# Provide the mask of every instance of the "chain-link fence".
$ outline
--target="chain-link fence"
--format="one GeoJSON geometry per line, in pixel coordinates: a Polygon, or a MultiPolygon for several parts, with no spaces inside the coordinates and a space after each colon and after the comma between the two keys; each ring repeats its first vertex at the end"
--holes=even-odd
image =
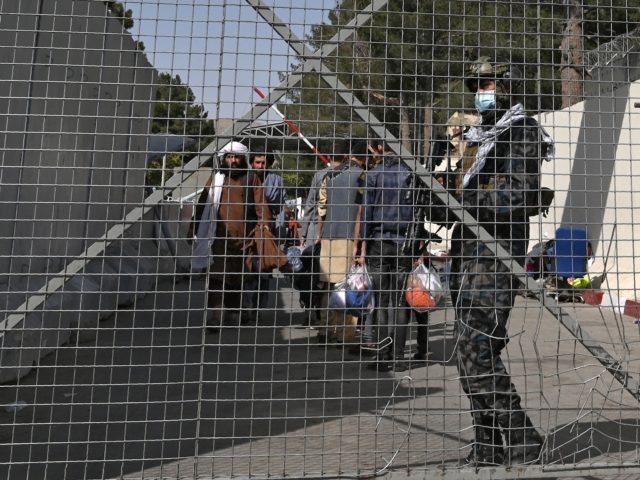
{"type": "Polygon", "coordinates": [[[136,0],[121,2],[90,0],[0,1],[0,105],[2,109],[0,187],[0,478],[347,478],[376,476],[454,478],[635,477],[638,473],[639,424],[637,262],[635,169],[640,107],[640,2],[633,0],[442,1],[430,0],[136,0]]]}

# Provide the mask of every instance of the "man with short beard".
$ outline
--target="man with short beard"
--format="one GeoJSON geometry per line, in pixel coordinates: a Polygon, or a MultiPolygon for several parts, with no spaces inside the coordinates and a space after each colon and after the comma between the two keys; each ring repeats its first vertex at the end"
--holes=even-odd
{"type": "MultiPolygon", "coordinates": [[[[251,152],[250,159],[251,170],[260,178],[263,186],[263,195],[271,214],[270,225],[281,242],[285,234],[285,219],[288,212],[286,205],[287,197],[282,176],[270,170],[274,162],[273,154],[263,147],[251,152]]],[[[245,298],[243,302],[249,310],[243,311],[242,319],[248,322],[257,322],[263,314],[268,302],[270,280],[272,276],[272,271],[254,271],[250,281],[245,284],[244,294],[245,298]]]]}
{"type": "Polygon", "coordinates": [[[207,327],[210,331],[217,331],[225,320],[230,321],[229,314],[236,316],[241,307],[242,287],[251,273],[245,264],[246,245],[249,241],[249,235],[258,223],[269,225],[269,211],[264,202],[263,191],[259,177],[248,168],[248,148],[239,142],[231,142],[222,148],[218,155],[218,168],[207,183],[200,197],[196,210],[194,231],[196,232],[196,255],[192,263],[195,268],[208,268],[209,273],[207,327]]]}

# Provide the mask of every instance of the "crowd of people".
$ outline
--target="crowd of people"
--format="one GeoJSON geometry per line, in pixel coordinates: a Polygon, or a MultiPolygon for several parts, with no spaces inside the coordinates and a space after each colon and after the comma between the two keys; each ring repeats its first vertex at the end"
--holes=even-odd
{"type": "MultiPolygon", "coordinates": [[[[445,206],[434,207],[433,197],[411,167],[411,162],[389,151],[383,141],[346,140],[333,151],[332,163],[314,174],[305,204],[297,241],[311,259],[311,280],[301,292],[319,347],[344,346],[353,355],[371,354],[370,369],[401,372],[428,358],[427,312],[412,312],[404,294],[408,274],[418,265],[430,261],[427,245],[431,238],[424,226],[426,221],[452,227],[450,292],[456,315],[456,356],[462,387],[470,402],[475,434],[473,449],[465,461],[469,466],[512,465],[537,461],[544,441],[521,406],[520,398],[500,356],[508,341],[507,324],[519,283],[495,252],[466,225],[449,217],[445,206]],[[371,278],[375,307],[355,316],[351,310],[331,308],[330,295],[355,266],[365,266],[371,278]],[[411,357],[407,355],[407,337],[412,316],[419,324],[416,350],[411,357]]],[[[460,151],[456,172],[441,174],[440,181],[473,217],[520,265],[524,263],[529,235],[529,217],[539,211],[540,163],[553,157],[553,141],[534,119],[526,115],[518,98],[521,76],[518,67],[483,56],[469,68],[465,84],[475,96],[478,122],[465,130],[460,122],[452,131],[460,151]]],[[[245,263],[245,241],[260,224],[282,237],[288,214],[282,177],[269,170],[272,160],[269,152],[251,151],[240,142],[231,142],[219,152],[219,164],[200,197],[194,228],[196,251],[194,266],[209,271],[207,327],[214,333],[226,322],[256,322],[267,303],[269,274],[245,263]]]]}

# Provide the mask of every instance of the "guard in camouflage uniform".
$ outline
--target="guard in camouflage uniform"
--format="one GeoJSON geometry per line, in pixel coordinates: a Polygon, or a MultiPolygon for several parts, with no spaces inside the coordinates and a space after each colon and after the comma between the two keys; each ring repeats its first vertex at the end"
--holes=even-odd
{"type": "MultiPolygon", "coordinates": [[[[538,461],[543,441],[521,406],[521,400],[500,356],[508,340],[507,323],[519,284],[517,278],[509,273],[509,269],[465,225],[458,225],[453,234],[452,251],[453,258],[452,299],[455,305],[458,331],[457,358],[462,386],[470,401],[475,433],[475,443],[464,464],[475,467],[499,464],[513,465],[538,461]]],[[[554,142],[535,120],[526,116],[522,104],[515,101],[522,77],[519,69],[508,62],[497,62],[487,57],[482,57],[468,68],[466,83],[471,92],[475,93],[475,105],[481,116],[480,124],[471,127],[465,135],[469,148],[477,148],[472,165],[464,172],[458,197],[465,208],[520,264],[524,263],[529,235],[529,217],[539,213],[540,167],[542,160],[552,160],[554,142]]]]}

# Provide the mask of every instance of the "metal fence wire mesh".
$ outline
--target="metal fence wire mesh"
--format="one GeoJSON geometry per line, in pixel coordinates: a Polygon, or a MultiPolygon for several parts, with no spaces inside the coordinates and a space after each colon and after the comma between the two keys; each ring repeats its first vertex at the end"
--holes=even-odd
{"type": "Polygon", "coordinates": [[[640,472],[640,372],[637,219],[640,197],[634,189],[640,125],[640,0],[439,1],[433,0],[3,0],[0,9],[0,479],[176,478],[349,478],[382,476],[432,478],[635,478],[640,472]]]}

